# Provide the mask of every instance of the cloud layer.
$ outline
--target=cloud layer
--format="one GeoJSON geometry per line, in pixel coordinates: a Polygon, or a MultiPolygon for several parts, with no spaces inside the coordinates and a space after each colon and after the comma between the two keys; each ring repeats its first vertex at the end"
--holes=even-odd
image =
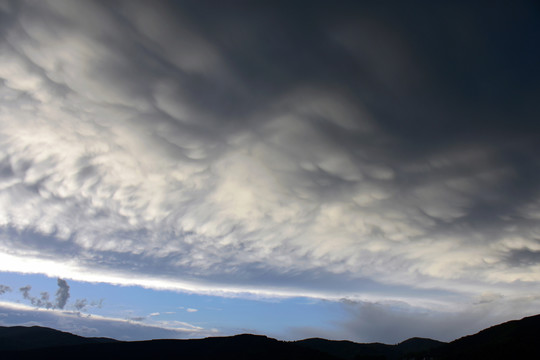
{"type": "Polygon", "coordinates": [[[40,326],[49,327],[88,337],[108,337],[126,341],[147,340],[162,338],[172,339],[191,338],[197,338],[216,334],[212,329],[207,330],[193,325],[176,321],[168,321],[156,322],[152,324],[135,322],[125,319],[99,316],[67,311],[37,309],[18,304],[0,302],[0,323],[4,326],[40,326]]]}
{"type": "MultiPolygon", "coordinates": [[[[417,13],[399,4],[387,11],[376,6],[352,4],[276,5],[219,4],[219,14],[208,10],[208,2],[168,2],[118,1],[110,2],[4,2],[1,8],[0,93],[0,250],[6,257],[68,267],[72,272],[61,274],[53,267],[28,267],[26,271],[82,279],[96,273],[94,280],[116,282],[149,279],[173,287],[186,282],[204,288],[274,293],[315,294],[331,298],[394,299],[432,307],[472,300],[486,290],[504,296],[527,296],[538,290],[540,275],[539,210],[538,109],[531,94],[538,90],[537,51],[530,31],[538,30],[525,3],[510,13],[499,7],[489,10],[449,5],[449,9],[424,8],[417,13]]],[[[59,307],[67,301],[65,289],[59,282],[59,307]]],[[[0,269],[21,271],[5,263],[0,269]]]]}

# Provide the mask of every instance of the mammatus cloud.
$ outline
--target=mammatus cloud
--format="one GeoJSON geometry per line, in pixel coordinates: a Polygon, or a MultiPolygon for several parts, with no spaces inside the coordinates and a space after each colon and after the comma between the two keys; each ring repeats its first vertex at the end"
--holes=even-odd
{"type": "MultiPolygon", "coordinates": [[[[78,279],[184,289],[195,291],[304,295],[372,301],[391,299],[429,308],[455,307],[478,298],[480,290],[500,294],[505,299],[537,293],[540,282],[538,227],[539,194],[537,105],[531,99],[539,81],[530,50],[537,47],[530,34],[511,24],[527,21],[527,5],[510,12],[494,7],[493,17],[517,16],[503,26],[470,20],[486,17],[476,9],[452,4],[452,22],[427,8],[412,14],[400,4],[388,13],[377,7],[314,4],[310,9],[272,7],[246,10],[225,3],[216,16],[197,3],[190,6],[164,1],[152,7],[141,1],[95,2],[43,1],[6,3],[1,8],[0,99],[0,255],[11,260],[0,263],[0,270],[35,272],[78,279]],[[499,33],[501,39],[519,38],[508,52],[505,41],[493,42],[499,33]],[[464,29],[479,36],[462,39],[464,29]]],[[[20,290],[35,306],[64,308],[70,293],[68,285],[60,278],[54,304],[47,293],[32,297],[28,286],[20,290]]]]}

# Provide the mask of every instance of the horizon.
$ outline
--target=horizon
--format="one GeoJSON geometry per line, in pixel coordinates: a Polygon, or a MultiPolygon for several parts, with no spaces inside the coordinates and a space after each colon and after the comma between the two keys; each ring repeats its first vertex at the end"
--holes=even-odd
{"type": "Polygon", "coordinates": [[[540,108],[537,99],[540,94],[540,7],[532,0],[507,4],[348,1],[196,1],[192,0],[128,1],[0,1],[0,326],[35,324],[87,336],[124,337],[118,340],[140,340],[155,337],[187,338],[252,333],[283,340],[314,337],[393,344],[417,336],[446,342],[506,321],[536,314],[540,308],[540,108]]]}
{"type": "MultiPolygon", "coordinates": [[[[445,342],[429,338],[413,336],[397,343],[392,344],[377,342],[365,343],[361,343],[348,340],[335,340],[317,337],[305,338],[293,340],[282,340],[273,338],[263,334],[241,333],[230,335],[207,336],[202,338],[158,338],[142,340],[120,340],[115,338],[84,336],[82,337],[91,338],[99,338],[110,339],[118,341],[124,341],[128,342],[139,341],[168,340],[192,340],[216,338],[229,338],[243,336],[261,337],[284,342],[301,342],[307,340],[323,340],[331,342],[352,342],[356,344],[379,344],[393,346],[400,345],[415,340],[427,340],[444,344],[449,344],[456,341],[476,335],[492,328],[510,323],[519,322],[527,319],[540,317],[540,314],[536,314],[518,319],[509,320],[502,323],[496,324],[487,328],[483,329],[476,333],[472,334],[465,334],[453,340],[445,342]]],[[[49,327],[38,325],[20,325],[6,326],[0,325],[0,327],[9,328],[15,327],[16,328],[20,327],[27,328],[38,328],[47,329],[79,336],[79,335],[49,327]]],[[[36,311],[35,307],[30,309],[36,311]]]]}

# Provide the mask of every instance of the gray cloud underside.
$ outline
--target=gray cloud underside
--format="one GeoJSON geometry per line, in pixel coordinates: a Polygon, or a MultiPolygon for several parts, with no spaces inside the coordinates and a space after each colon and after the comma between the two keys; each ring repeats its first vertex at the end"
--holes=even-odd
{"type": "Polygon", "coordinates": [[[345,320],[334,321],[333,326],[330,330],[326,329],[309,327],[295,327],[288,330],[293,339],[316,337],[340,340],[349,339],[359,342],[381,342],[389,344],[396,344],[412,337],[422,337],[436,339],[442,341],[451,341],[464,336],[476,333],[486,328],[506,321],[510,319],[519,319],[527,315],[536,314],[540,303],[540,296],[505,298],[497,294],[486,292],[478,297],[472,302],[450,312],[437,310],[430,311],[425,309],[413,307],[403,302],[370,302],[343,300],[341,302],[345,315],[345,320]]]}
{"type": "Polygon", "coordinates": [[[540,209],[537,105],[531,96],[540,80],[531,58],[539,57],[531,33],[513,23],[532,25],[526,5],[511,13],[496,7],[479,23],[474,20],[486,9],[448,7],[446,15],[428,7],[417,15],[400,5],[388,13],[375,6],[347,9],[344,5],[281,9],[281,5],[256,7],[220,4],[219,12],[207,11],[208,2],[149,3],[141,1],[87,2],[57,1],[21,2],[2,2],[0,60],[0,251],[11,256],[51,260],[103,272],[141,274],[163,279],[292,289],[296,292],[405,294],[427,298],[420,288],[474,295],[482,285],[503,293],[537,291],[540,274],[538,242],[540,209]],[[499,27],[499,17],[512,17],[499,27]]]}

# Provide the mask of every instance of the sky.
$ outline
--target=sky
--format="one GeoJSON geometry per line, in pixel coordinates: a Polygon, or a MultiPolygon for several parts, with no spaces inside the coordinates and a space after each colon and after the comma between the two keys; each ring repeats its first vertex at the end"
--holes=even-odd
{"type": "Polygon", "coordinates": [[[377,1],[200,1],[0,0],[0,325],[43,325],[87,336],[107,336],[125,340],[222,336],[250,332],[287,340],[318,337],[366,342],[396,343],[417,335],[448,341],[501,322],[540,312],[540,46],[540,8],[536,1],[489,2],[377,1]]]}

